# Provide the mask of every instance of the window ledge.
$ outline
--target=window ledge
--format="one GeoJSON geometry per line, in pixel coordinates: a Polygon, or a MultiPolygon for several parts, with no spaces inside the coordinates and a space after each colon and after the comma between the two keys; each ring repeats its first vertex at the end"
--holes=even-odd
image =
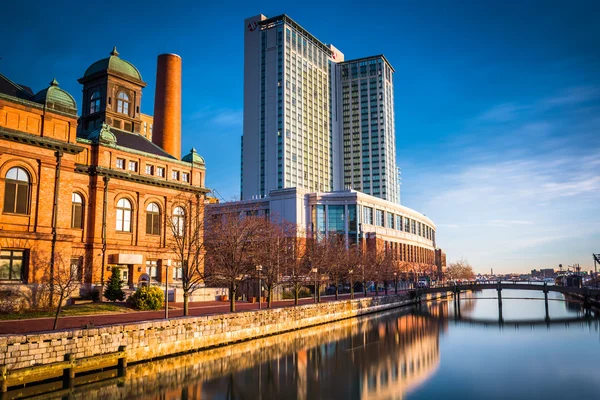
{"type": "Polygon", "coordinates": [[[28,213],[14,213],[3,211],[2,213],[3,215],[16,216],[22,217],[26,216],[30,216],[30,214],[28,213]]]}

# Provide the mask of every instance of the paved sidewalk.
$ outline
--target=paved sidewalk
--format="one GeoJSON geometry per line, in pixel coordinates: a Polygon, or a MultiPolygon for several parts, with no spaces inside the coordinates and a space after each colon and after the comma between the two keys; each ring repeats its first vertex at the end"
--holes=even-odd
{"type": "MultiPolygon", "coordinates": [[[[94,327],[117,324],[164,319],[164,309],[159,311],[144,311],[110,314],[98,314],[86,316],[68,316],[59,318],[57,330],[77,328],[81,328],[85,325],[93,325],[94,327]]],[[[22,334],[48,331],[52,330],[54,318],[37,318],[31,319],[0,321],[0,334],[22,334]]],[[[189,315],[194,316],[229,313],[229,302],[211,301],[209,302],[191,302],[189,306],[189,315]]],[[[169,303],[169,318],[183,317],[183,303],[169,303]]],[[[238,302],[236,304],[236,311],[258,310],[258,303],[238,302]]],[[[273,308],[293,306],[293,300],[273,301],[273,308]]],[[[335,295],[321,296],[321,302],[328,302],[335,301],[335,295]]],[[[300,304],[313,304],[313,298],[300,299],[300,304]]],[[[339,295],[339,300],[345,300],[350,298],[349,294],[339,295]]],[[[355,298],[363,297],[362,293],[355,293],[355,298]]],[[[262,303],[263,308],[267,308],[267,303],[262,303]]],[[[367,296],[371,297],[375,294],[370,292],[367,296]]],[[[394,294],[391,290],[388,294],[394,294]]]]}

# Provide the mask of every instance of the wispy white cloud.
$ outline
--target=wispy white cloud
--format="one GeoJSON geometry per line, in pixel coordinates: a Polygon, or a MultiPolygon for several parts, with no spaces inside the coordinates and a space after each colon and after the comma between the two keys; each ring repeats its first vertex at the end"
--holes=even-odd
{"type": "Polygon", "coordinates": [[[480,121],[489,122],[504,122],[511,121],[517,118],[521,112],[527,109],[527,106],[520,105],[513,103],[505,103],[491,108],[482,113],[477,119],[480,121]]]}
{"type": "Polygon", "coordinates": [[[460,226],[456,224],[438,224],[435,226],[439,227],[450,228],[450,229],[457,228],[460,226]]]}
{"type": "Polygon", "coordinates": [[[415,180],[428,182],[428,186],[418,199],[419,203],[414,206],[426,213],[436,222],[438,244],[446,249],[450,261],[467,256],[478,269],[485,270],[491,267],[499,271],[520,271],[566,263],[579,262],[583,265],[589,264],[589,255],[600,240],[600,228],[593,222],[600,211],[600,109],[600,90],[595,87],[576,87],[526,103],[513,102],[499,104],[466,121],[464,133],[450,138],[446,147],[454,157],[453,167],[440,170],[424,169],[415,180]]]}
{"type": "Polygon", "coordinates": [[[488,221],[488,225],[504,226],[519,225],[533,225],[534,223],[533,221],[515,220],[506,220],[498,219],[496,220],[492,220],[488,221]]]}
{"type": "Polygon", "coordinates": [[[585,86],[579,87],[569,88],[554,96],[543,99],[538,105],[552,107],[585,103],[591,100],[597,99],[600,95],[600,88],[593,86],[585,86]]]}
{"type": "Polygon", "coordinates": [[[236,109],[205,107],[189,115],[191,121],[201,121],[205,124],[211,124],[220,127],[230,128],[231,127],[241,127],[243,120],[243,111],[236,109]]]}

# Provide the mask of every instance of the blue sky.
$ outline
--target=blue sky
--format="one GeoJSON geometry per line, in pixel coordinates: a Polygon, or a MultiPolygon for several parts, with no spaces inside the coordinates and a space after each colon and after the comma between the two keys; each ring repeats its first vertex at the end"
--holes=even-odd
{"type": "Polygon", "coordinates": [[[303,2],[299,5],[280,2],[161,2],[159,7],[143,1],[107,1],[87,10],[83,2],[11,3],[3,12],[15,18],[3,18],[3,27],[9,38],[0,45],[0,71],[15,81],[41,91],[54,78],[81,103],[81,87],[76,81],[91,63],[107,56],[115,44],[124,59],[136,64],[146,82],[141,111],[152,114],[156,55],[172,51],[183,56],[183,153],[194,145],[207,161],[207,184],[228,200],[239,196],[240,137],[242,133],[243,19],[260,13],[270,16],[286,13],[322,41],[337,46],[348,59],[383,53],[396,69],[395,80],[397,155],[403,174],[402,203],[424,213],[436,221],[438,244],[446,250],[450,261],[465,257],[477,271],[519,271],[579,263],[587,271],[593,267],[591,252],[600,253],[600,28],[600,2],[507,1],[405,2],[303,2]]]}

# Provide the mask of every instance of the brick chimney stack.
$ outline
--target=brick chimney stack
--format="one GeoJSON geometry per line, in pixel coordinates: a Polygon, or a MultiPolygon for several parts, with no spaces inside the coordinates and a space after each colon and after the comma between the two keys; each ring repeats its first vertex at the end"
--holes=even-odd
{"type": "Polygon", "coordinates": [[[155,102],[154,109],[154,123],[152,141],[168,153],[181,160],[181,75],[182,71],[181,62],[181,56],[174,54],[162,54],[158,56],[156,82],[155,102]]]}

